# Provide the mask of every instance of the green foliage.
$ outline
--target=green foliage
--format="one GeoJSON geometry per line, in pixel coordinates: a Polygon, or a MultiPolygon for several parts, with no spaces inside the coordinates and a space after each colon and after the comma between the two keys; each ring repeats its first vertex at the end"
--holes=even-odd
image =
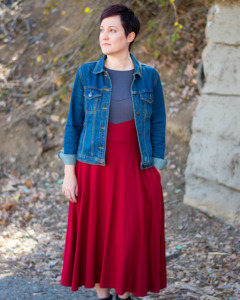
{"type": "Polygon", "coordinates": [[[45,6],[44,14],[48,15],[49,13],[48,9],[49,10],[52,10],[59,6],[59,2],[55,0],[50,0],[45,6]]]}
{"type": "MultiPolygon", "coordinates": [[[[160,27],[161,23],[161,18],[157,17],[159,18],[152,18],[148,20],[147,26],[149,31],[148,44],[148,49],[150,50],[154,48],[154,41],[157,41],[160,37],[160,39],[167,40],[167,38],[163,31],[164,29],[160,27]]],[[[172,46],[170,46],[171,50],[175,42],[179,40],[180,36],[179,32],[184,27],[176,21],[175,21],[173,25],[174,27],[173,33],[171,34],[169,40],[168,38],[168,43],[172,43],[172,46]]],[[[158,6],[161,11],[161,7],[168,5],[175,5],[175,0],[155,0],[155,2],[158,6]]],[[[175,18],[179,17],[176,13],[175,18]]],[[[156,52],[155,56],[159,56],[156,52]]]]}
{"type": "Polygon", "coordinates": [[[65,84],[61,89],[60,93],[59,94],[60,99],[64,98],[65,96],[69,94],[69,90],[67,84],[65,84]]]}
{"type": "Polygon", "coordinates": [[[155,50],[154,52],[154,56],[157,60],[158,58],[159,60],[160,54],[158,50],[155,50]]]}
{"type": "Polygon", "coordinates": [[[152,19],[148,21],[148,29],[151,30],[158,29],[158,28],[160,24],[160,20],[158,19],[152,19]]]}
{"type": "Polygon", "coordinates": [[[158,6],[167,6],[165,5],[169,4],[169,0],[156,0],[156,3],[160,5],[158,6]]]}
{"type": "Polygon", "coordinates": [[[149,35],[147,46],[147,47],[150,51],[153,47],[154,43],[154,37],[152,33],[149,35]]]}
{"type": "Polygon", "coordinates": [[[150,51],[153,48],[154,44],[154,40],[159,37],[156,36],[156,32],[160,32],[159,31],[160,20],[158,19],[153,19],[149,20],[147,24],[148,28],[151,33],[149,34],[147,46],[150,51]]]}
{"type": "Polygon", "coordinates": [[[38,91],[36,98],[36,99],[33,100],[37,100],[42,97],[48,94],[48,91],[41,89],[43,90],[38,91]]]}
{"type": "Polygon", "coordinates": [[[166,48],[167,55],[168,54],[170,54],[172,52],[173,48],[173,44],[168,44],[166,48]]]}
{"type": "Polygon", "coordinates": [[[176,26],[174,30],[174,32],[171,36],[171,40],[173,44],[174,43],[178,40],[180,39],[179,31],[184,27],[176,21],[174,24],[174,26],[176,26]]]}
{"type": "Polygon", "coordinates": [[[171,36],[171,40],[173,44],[174,43],[178,40],[179,40],[180,37],[177,31],[176,32],[176,28],[174,32],[171,36]]]}

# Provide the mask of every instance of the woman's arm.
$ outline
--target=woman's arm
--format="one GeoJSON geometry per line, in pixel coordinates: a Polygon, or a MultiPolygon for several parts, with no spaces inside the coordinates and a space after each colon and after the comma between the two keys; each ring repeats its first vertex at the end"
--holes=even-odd
{"type": "Polygon", "coordinates": [[[75,165],[76,163],[77,152],[80,135],[83,127],[84,115],[84,96],[83,83],[80,66],[76,75],[71,96],[71,100],[70,105],[67,121],[65,128],[64,143],[64,152],[60,151],[57,155],[63,160],[64,164],[75,165]]]}
{"type": "Polygon", "coordinates": [[[166,120],[166,116],[164,98],[161,81],[159,74],[155,69],[156,73],[153,86],[154,98],[152,110],[151,123],[151,131],[150,136],[151,140],[152,148],[153,163],[156,168],[160,170],[164,169],[168,162],[168,161],[164,159],[165,149],[165,140],[166,120]]]}
{"type": "Polygon", "coordinates": [[[73,90],[71,96],[71,101],[67,121],[65,129],[64,142],[64,152],[60,151],[58,155],[63,161],[65,165],[64,174],[65,172],[62,188],[63,193],[68,199],[74,203],[77,202],[76,196],[78,195],[78,185],[76,176],[75,171],[77,152],[79,140],[83,125],[84,115],[84,110],[83,85],[80,68],[78,68],[73,87],[73,90]]]}

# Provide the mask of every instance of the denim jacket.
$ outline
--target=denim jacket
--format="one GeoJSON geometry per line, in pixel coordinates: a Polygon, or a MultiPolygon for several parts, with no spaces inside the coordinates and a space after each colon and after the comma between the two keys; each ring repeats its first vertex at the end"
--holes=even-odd
{"type": "MultiPolygon", "coordinates": [[[[112,85],[110,77],[108,73],[104,68],[104,62],[106,54],[100,60],[86,63],[78,68],[73,87],[69,111],[65,129],[64,142],[64,152],[60,151],[57,155],[63,160],[64,164],[76,164],[76,160],[91,164],[105,166],[105,161],[106,143],[112,85]]],[[[166,165],[168,161],[164,159],[165,147],[165,138],[166,118],[163,92],[159,74],[154,68],[138,61],[132,53],[129,52],[134,64],[133,80],[131,86],[131,91],[133,106],[135,124],[141,157],[140,168],[144,170],[153,166],[159,169],[163,169],[166,165]]]]}

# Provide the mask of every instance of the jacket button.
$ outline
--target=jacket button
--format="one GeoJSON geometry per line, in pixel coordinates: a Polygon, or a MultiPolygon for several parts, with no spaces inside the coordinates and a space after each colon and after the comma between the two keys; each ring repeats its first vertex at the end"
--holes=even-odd
{"type": "Polygon", "coordinates": [[[140,115],[140,112],[138,110],[137,115],[140,115]]]}
{"type": "Polygon", "coordinates": [[[141,134],[141,131],[139,131],[139,134],[141,134]]]}
{"type": "Polygon", "coordinates": [[[144,151],[141,152],[144,154],[144,151]]]}

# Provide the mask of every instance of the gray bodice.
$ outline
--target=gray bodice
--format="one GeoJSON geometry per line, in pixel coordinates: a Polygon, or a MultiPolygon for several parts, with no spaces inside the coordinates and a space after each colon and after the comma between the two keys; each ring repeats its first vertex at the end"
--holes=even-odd
{"type": "Polygon", "coordinates": [[[109,74],[112,84],[112,91],[110,103],[109,122],[117,124],[134,119],[133,105],[132,101],[131,92],[131,84],[133,79],[133,75],[134,69],[122,71],[109,69],[105,67],[109,74]]]}

